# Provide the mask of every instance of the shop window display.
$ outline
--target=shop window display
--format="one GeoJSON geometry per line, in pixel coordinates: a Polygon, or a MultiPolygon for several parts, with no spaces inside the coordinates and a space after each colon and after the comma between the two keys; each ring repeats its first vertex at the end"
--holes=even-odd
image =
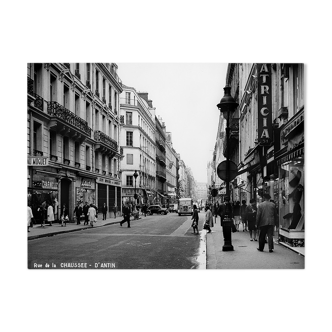
{"type": "MultiPolygon", "coordinates": [[[[280,220],[280,227],[289,232],[304,232],[304,163],[303,158],[299,158],[290,162],[282,164],[280,170],[279,210],[280,220]]],[[[304,245],[304,239],[302,240],[298,240],[292,243],[293,245],[300,246],[304,245]]]]}

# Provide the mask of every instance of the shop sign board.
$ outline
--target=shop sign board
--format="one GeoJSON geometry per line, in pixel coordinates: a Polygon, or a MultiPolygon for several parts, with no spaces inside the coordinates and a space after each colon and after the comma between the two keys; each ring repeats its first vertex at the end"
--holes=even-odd
{"type": "Polygon", "coordinates": [[[98,177],[96,181],[98,183],[105,184],[109,184],[117,186],[120,186],[120,181],[118,181],[110,179],[99,177],[98,177]]]}
{"type": "Polygon", "coordinates": [[[57,182],[51,181],[46,181],[43,180],[39,181],[33,181],[33,187],[44,188],[42,189],[58,190],[58,186],[57,182]]]}
{"type": "Polygon", "coordinates": [[[82,179],[81,187],[84,188],[91,188],[92,186],[92,180],[88,179],[82,179]]]}
{"type": "Polygon", "coordinates": [[[258,82],[258,140],[260,143],[260,145],[266,146],[270,146],[272,142],[272,95],[271,86],[271,64],[257,64],[258,82]]]}
{"type": "Polygon", "coordinates": [[[28,159],[28,166],[48,166],[49,164],[49,158],[47,157],[33,157],[29,156],[28,159]]]}

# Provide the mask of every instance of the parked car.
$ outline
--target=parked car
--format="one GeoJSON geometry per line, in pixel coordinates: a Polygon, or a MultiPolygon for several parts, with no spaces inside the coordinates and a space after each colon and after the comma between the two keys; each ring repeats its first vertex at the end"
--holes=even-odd
{"type": "Polygon", "coordinates": [[[156,214],[161,214],[166,215],[168,213],[168,209],[160,206],[161,205],[150,205],[147,210],[147,214],[151,215],[155,213],[156,214]]]}
{"type": "Polygon", "coordinates": [[[177,213],[178,211],[178,204],[170,204],[169,207],[169,211],[170,213],[173,212],[177,213]]]}

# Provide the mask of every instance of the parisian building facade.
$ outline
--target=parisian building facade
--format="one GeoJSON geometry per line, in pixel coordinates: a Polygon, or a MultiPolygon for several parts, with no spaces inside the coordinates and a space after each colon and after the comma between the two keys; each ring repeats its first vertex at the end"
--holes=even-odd
{"type": "Polygon", "coordinates": [[[121,168],[122,190],[123,202],[127,201],[131,201],[138,205],[145,204],[153,204],[155,195],[156,185],[156,153],[155,130],[155,110],[152,106],[152,101],[148,100],[148,93],[137,93],[134,88],[123,85],[123,93],[120,98],[120,121],[121,125],[120,144],[123,150],[123,158],[121,162],[121,168]],[[134,200],[135,191],[138,197],[134,200]],[[136,180],[134,175],[136,170],[137,175],[136,180]]]}
{"type": "Polygon", "coordinates": [[[166,180],[167,190],[168,204],[173,203],[175,203],[176,199],[177,181],[177,154],[173,147],[172,139],[172,135],[170,132],[166,132],[166,180]]]}
{"type": "Polygon", "coordinates": [[[294,247],[304,247],[304,99],[304,64],[261,64],[255,63],[253,64],[229,64],[226,79],[226,84],[231,86],[231,94],[239,104],[230,121],[230,136],[229,143],[225,138],[223,145],[223,155],[229,148],[231,159],[238,167],[238,175],[231,185],[231,195],[234,202],[244,200],[248,203],[250,199],[255,199],[259,204],[264,193],[269,193],[276,206],[278,213],[278,224],[279,239],[282,243],[294,247]]]}
{"type": "Polygon", "coordinates": [[[43,202],[55,205],[56,218],[59,218],[60,208],[65,206],[71,219],[76,205],[87,202],[95,205],[100,209],[105,202],[109,208],[108,214],[113,213],[114,205],[121,206],[121,182],[119,178],[119,162],[122,155],[119,145],[119,96],[122,91],[121,81],[117,74],[117,65],[113,63],[29,63],[27,67],[28,94],[27,117],[28,199],[34,214],[43,202]]]}

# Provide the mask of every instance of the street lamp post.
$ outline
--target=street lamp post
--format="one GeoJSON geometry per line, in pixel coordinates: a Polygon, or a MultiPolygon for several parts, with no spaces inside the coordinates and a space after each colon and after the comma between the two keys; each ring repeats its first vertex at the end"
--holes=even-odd
{"type": "Polygon", "coordinates": [[[138,175],[137,171],[135,170],[134,174],[133,174],[135,181],[135,192],[134,196],[135,202],[135,206],[137,204],[137,200],[136,187],[136,182],[138,175]]]}
{"type": "Polygon", "coordinates": [[[225,198],[226,204],[226,210],[222,225],[223,227],[224,242],[223,251],[233,251],[234,249],[232,245],[231,235],[232,221],[231,217],[230,194],[229,188],[230,178],[229,142],[229,136],[230,128],[229,126],[230,114],[234,112],[238,105],[230,93],[231,87],[227,85],[224,89],[224,95],[220,102],[217,106],[219,110],[223,113],[223,117],[227,120],[226,135],[226,144],[227,148],[226,153],[226,194],[225,198]]]}

